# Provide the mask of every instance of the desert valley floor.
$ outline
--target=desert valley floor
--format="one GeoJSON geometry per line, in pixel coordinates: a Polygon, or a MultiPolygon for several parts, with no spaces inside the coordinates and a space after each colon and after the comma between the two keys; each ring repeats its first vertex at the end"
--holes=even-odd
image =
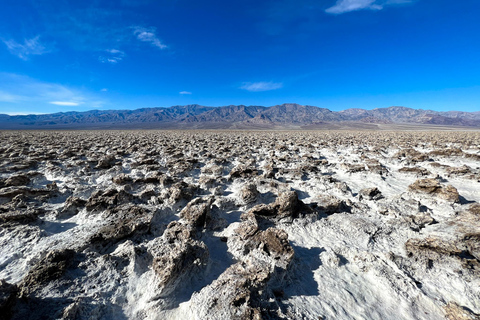
{"type": "Polygon", "coordinates": [[[1,131],[0,139],[0,317],[15,319],[375,319],[480,319],[480,132],[338,131],[1,131]]]}

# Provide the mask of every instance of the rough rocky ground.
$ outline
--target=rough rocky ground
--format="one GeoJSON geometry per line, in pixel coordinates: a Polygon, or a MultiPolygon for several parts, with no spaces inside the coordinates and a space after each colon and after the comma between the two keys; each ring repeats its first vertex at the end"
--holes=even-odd
{"type": "Polygon", "coordinates": [[[0,315],[8,319],[462,319],[480,319],[480,132],[244,132],[78,131],[74,132],[0,132],[0,315]]]}

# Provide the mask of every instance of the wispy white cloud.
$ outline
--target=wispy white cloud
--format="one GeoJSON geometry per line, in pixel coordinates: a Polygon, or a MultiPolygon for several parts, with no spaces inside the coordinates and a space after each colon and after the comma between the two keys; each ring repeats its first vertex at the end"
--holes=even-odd
{"type": "Polygon", "coordinates": [[[2,114],[6,114],[11,116],[22,115],[36,115],[47,114],[45,113],[31,112],[25,111],[27,112],[6,112],[2,114]]]}
{"type": "Polygon", "coordinates": [[[340,14],[348,12],[361,10],[365,9],[370,10],[382,10],[386,6],[391,5],[411,3],[416,0],[337,0],[335,5],[325,10],[325,12],[332,14],[340,14]]]}
{"type": "Polygon", "coordinates": [[[115,64],[122,60],[125,56],[125,52],[122,51],[117,49],[108,49],[110,50],[105,50],[106,54],[106,56],[100,56],[98,60],[104,63],[108,63],[115,64]]]}
{"type": "Polygon", "coordinates": [[[2,40],[7,47],[10,52],[15,55],[24,60],[28,60],[29,55],[39,55],[50,52],[40,41],[40,37],[38,34],[36,37],[29,39],[25,39],[23,44],[19,43],[12,39],[8,40],[2,40]]]}
{"type": "Polygon", "coordinates": [[[147,42],[156,47],[160,49],[166,49],[167,47],[166,45],[162,43],[160,39],[156,36],[156,30],[154,27],[146,28],[144,27],[137,26],[133,27],[133,33],[139,41],[147,42]]]}
{"type": "Polygon", "coordinates": [[[184,95],[191,95],[192,93],[193,92],[186,91],[183,91],[179,92],[179,94],[184,95]]]}
{"type": "Polygon", "coordinates": [[[81,104],[79,102],[65,101],[52,101],[48,103],[61,106],[77,106],[81,104]]]}
{"type": "Polygon", "coordinates": [[[0,91],[0,102],[4,102],[15,103],[22,100],[23,97],[18,95],[17,95],[2,91],[0,91]]]}
{"type": "Polygon", "coordinates": [[[99,91],[103,92],[107,92],[109,90],[107,88],[103,88],[99,91]]]}
{"type": "Polygon", "coordinates": [[[335,5],[325,10],[327,13],[336,14],[341,14],[346,12],[355,11],[363,9],[378,10],[382,10],[383,6],[375,3],[377,0],[337,0],[335,5]]]}
{"type": "Polygon", "coordinates": [[[269,82],[245,82],[240,88],[248,91],[255,92],[267,91],[279,89],[283,87],[283,83],[269,82]]]}
{"type": "Polygon", "coordinates": [[[84,89],[79,89],[66,86],[61,84],[44,82],[25,76],[11,73],[4,73],[0,72],[0,111],[24,112],[25,109],[31,111],[41,112],[44,110],[51,110],[52,105],[63,107],[78,107],[94,109],[95,108],[102,108],[106,101],[97,97],[95,94],[84,89]]]}

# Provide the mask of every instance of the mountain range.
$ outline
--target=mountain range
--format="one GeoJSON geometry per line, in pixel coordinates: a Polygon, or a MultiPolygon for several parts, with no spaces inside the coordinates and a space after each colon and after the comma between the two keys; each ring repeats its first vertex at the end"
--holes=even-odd
{"type": "Polygon", "coordinates": [[[446,112],[398,107],[380,108],[369,110],[353,108],[337,112],[324,108],[289,103],[270,107],[256,106],[233,105],[220,107],[212,107],[196,105],[174,106],[167,108],[146,108],[131,110],[95,110],[83,112],[64,112],[48,114],[26,115],[12,115],[0,114],[0,129],[250,129],[289,129],[354,128],[373,128],[381,126],[386,127],[390,125],[409,125],[418,126],[433,125],[463,127],[480,127],[480,111],[474,112],[450,111],[446,112]]]}

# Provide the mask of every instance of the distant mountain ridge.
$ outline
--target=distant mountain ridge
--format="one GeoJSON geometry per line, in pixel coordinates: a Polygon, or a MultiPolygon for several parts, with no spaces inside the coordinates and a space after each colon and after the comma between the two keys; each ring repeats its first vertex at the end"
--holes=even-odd
{"type": "Polygon", "coordinates": [[[322,127],[323,124],[348,123],[391,124],[414,124],[480,127],[480,112],[469,112],[455,111],[441,112],[430,110],[414,109],[403,107],[396,107],[380,108],[369,110],[352,108],[337,112],[324,108],[288,103],[269,107],[257,106],[234,105],[219,107],[212,107],[196,105],[174,106],[167,108],[146,108],[131,110],[95,110],[83,112],[68,112],[34,115],[19,115],[11,116],[0,113],[0,129],[77,129],[102,128],[115,129],[132,128],[185,129],[246,128],[305,128],[322,127]]]}

